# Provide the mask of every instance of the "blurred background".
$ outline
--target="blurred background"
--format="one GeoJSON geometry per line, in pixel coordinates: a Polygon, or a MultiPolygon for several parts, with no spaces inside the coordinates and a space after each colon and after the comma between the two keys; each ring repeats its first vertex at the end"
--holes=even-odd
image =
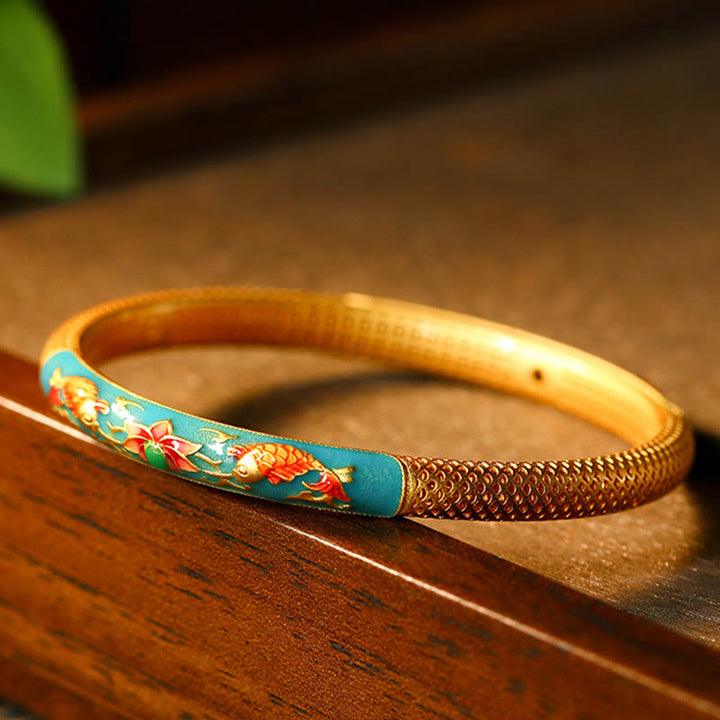
{"type": "Polygon", "coordinates": [[[80,136],[63,157],[76,181],[66,180],[66,195],[85,180],[94,183],[260,142],[358,119],[488,84],[532,74],[618,48],[641,47],[710,23],[720,12],[711,0],[449,0],[333,3],[329,1],[267,2],[216,0],[210,3],[119,0],[64,2],[57,0],[5,0],[0,7],[0,50],[6,57],[0,95],[6,102],[0,121],[0,180],[5,157],[22,144],[27,164],[36,146],[47,158],[54,150],[47,137],[62,145],[59,126],[69,133],[62,103],[70,104],[80,136]]]}

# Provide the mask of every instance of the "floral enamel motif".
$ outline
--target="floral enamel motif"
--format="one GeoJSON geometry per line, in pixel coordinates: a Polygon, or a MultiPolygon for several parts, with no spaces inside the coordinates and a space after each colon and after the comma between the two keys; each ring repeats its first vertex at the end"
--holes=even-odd
{"type": "Polygon", "coordinates": [[[225,451],[225,443],[234,437],[214,428],[201,428],[212,439],[206,446],[221,456],[214,460],[202,451],[207,443],[176,436],[171,420],[163,419],[148,425],[139,422],[128,409],[131,405],[142,414],[144,408],[136,402],[117,397],[112,404],[99,397],[98,386],[88,378],[76,375],[62,376],[59,367],[50,377],[50,399],[53,409],[63,417],[75,420],[98,437],[127,454],[162,470],[192,474],[194,479],[218,486],[230,486],[249,493],[257,483],[267,480],[272,485],[293,482],[296,478],[315,471],[320,475],[316,482],[302,481],[304,490],[283,499],[320,504],[336,509],[349,509],[352,503],[343,486],[353,480],[353,467],[329,468],[309,453],[288,444],[271,442],[232,446],[225,451]],[[105,422],[106,430],[100,426],[100,416],[119,416],[123,424],[113,424],[108,417],[105,422]],[[226,461],[234,461],[234,467],[228,472],[217,469],[226,461]]]}
{"type": "Polygon", "coordinates": [[[168,419],[154,423],[149,427],[136,422],[126,421],[122,430],[128,435],[122,443],[123,449],[131,453],[139,455],[146,462],[160,469],[181,470],[188,472],[201,472],[187,457],[197,452],[202,448],[202,444],[189,441],[174,435],[172,424],[168,419]]]}

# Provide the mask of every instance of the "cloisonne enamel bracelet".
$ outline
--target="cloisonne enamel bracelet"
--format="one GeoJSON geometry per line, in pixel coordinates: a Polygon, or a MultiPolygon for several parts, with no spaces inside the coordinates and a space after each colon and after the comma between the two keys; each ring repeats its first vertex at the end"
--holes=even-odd
{"type": "Polygon", "coordinates": [[[299,291],[238,288],[209,288],[151,293],[105,303],[69,319],[48,339],[41,358],[41,384],[54,410],[81,429],[122,454],[178,476],[224,490],[307,506],[378,516],[406,515],[497,520],[535,520],[579,517],[618,511],[658,498],[683,480],[691,465],[694,448],[692,432],[682,412],[647,383],[627,371],[580,350],[525,332],[476,318],[422,306],[356,294],[330,295],[299,291]],[[379,360],[391,365],[484,385],[544,402],[601,426],[628,441],[630,448],[614,454],[576,459],[515,462],[412,457],[291,440],[212,421],[158,404],[115,383],[95,368],[104,361],[144,349],[200,343],[245,343],[310,347],[379,360]]]}

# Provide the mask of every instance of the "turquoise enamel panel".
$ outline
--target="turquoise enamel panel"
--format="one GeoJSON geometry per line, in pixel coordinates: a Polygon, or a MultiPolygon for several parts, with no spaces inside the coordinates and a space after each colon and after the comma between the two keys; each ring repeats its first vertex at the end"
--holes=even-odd
{"type": "Polygon", "coordinates": [[[344,512],[380,516],[395,516],[401,504],[404,482],[403,468],[396,458],[384,453],[344,448],[292,440],[235,427],[190,415],[138,396],[98,374],[72,352],[63,350],[50,357],[41,369],[40,383],[54,410],[82,430],[128,457],[190,480],[228,491],[274,500],[344,512]]]}

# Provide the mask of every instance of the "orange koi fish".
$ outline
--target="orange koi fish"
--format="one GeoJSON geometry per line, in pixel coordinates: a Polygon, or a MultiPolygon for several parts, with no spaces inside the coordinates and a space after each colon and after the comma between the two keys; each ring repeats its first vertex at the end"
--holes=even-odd
{"type": "Polygon", "coordinates": [[[97,386],[87,378],[79,376],[69,376],[63,377],[59,368],[56,368],[49,381],[50,386],[49,399],[54,409],[62,414],[64,405],[70,413],[84,425],[93,430],[97,428],[97,419],[98,413],[107,414],[109,410],[109,402],[99,399],[97,386]]]}
{"type": "Polygon", "coordinates": [[[302,483],[308,489],[290,498],[326,504],[332,507],[348,507],[351,502],[342,485],[352,481],[353,467],[329,469],[309,453],[289,445],[270,443],[262,443],[243,446],[234,446],[228,449],[227,454],[238,459],[231,475],[239,486],[248,489],[252,483],[265,479],[274,485],[284,482],[290,482],[296,477],[313,470],[320,471],[320,480],[315,483],[302,483]],[[334,504],[336,500],[341,501],[339,505],[334,504]]]}

